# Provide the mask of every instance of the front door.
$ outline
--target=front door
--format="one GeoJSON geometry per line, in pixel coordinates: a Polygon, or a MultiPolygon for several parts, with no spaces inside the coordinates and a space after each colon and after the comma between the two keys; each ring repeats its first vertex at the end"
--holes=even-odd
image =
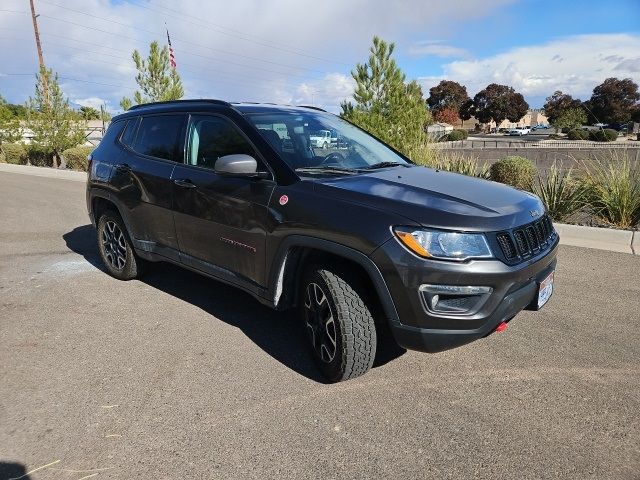
{"type": "Polygon", "coordinates": [[[258,159],[259,169],[267,170],[254,148],[242,133],[229,119],[219,115],[191,115],[188,126],[185,164],[178,164],[172,173],[173,187],[173,208],[178,243],[184,263],[228,280],[250,281],[262,286],[266,285],[265,272],[265,250],[268,203],[275,185],[274,180],[240,178],[217,175],[214,170],[217,159],[226,155],[244,153],[258,159]]]}

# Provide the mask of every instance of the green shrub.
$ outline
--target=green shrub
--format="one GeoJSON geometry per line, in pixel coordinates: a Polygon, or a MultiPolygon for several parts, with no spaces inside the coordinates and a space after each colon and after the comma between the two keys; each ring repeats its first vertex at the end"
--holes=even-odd
{"type": "Polygon", "coordinates": [[[508,156],[493,164],[490,168],[490,176],[491,180],[510,185],[518,189],[531,191],[537,170],[535,166],[529,159],[518,156],[508,156]]]}
{"type": "Polygon", "coordinates": [[[0,154],[4,162],[12,164],[17,164],[22,165],[26,164],[27,158],[27,152],[23,144],[16,143],[4,143],[0,145],[0,154]]]}
{"type": "Polygon", "coordinates": [[[87,160],[87,156],[94,150],[94,146],[78,146],[66,150],[61,154],[66,163],[66,167],[71,169],[87,171],[88,164],[87,160]]]}
{"type": "Polygon", "coordinates": [[[570,131],[569,131],[566,137],[570,140],[587,140],[589,137],[589,132],[585,130],[581,129],[574,129],[570,131]]]}
{"type": "Polygon", "coordinates": [[[612,129],[601,129],[595,130],[590,131],[589,138],[591,141],[608,142],[615,141],[618,136],[618,132],[612,129]]]}
{"type": "Polygon", "coordinates": [[[459,129],[455,129],[446,136],[447,140],[450,141],[455,141],[466,140],[468,137],[468,132],[465,130],[459,129]]]}
{"type": "Polygon", "coordinates": [[[44,148],[36,144],[32,144],[27,145],[27,153],[28,159],[31,164],[36,166],[40,166],[51,167],[53,164],[52,154],[44,148]]]}
{"type": "Polygon", "coordinates": [[[609,153],[601,160],[595,160],[586,164],[586,174],[582,181],[586,201],[593,214],[598,218],[606,223],[622,228],[628,228],[637,224],[640,219],[640,169],[637,164],[633,167],[627,153],[619,153],[614,151],[609,153]]]}
{"type": "Polygon", "coordinates": [[[570,216],[584,206],[584,189],[582,183],[573,178],[573,169],[564,170],[561,164],[559,167],[554,163],[545,176],[538,176],[537,180],[534,184],[533,192],[538,195],[546,206],[549,213],[554,220],[560,221],[565,219],[570,216]]]}

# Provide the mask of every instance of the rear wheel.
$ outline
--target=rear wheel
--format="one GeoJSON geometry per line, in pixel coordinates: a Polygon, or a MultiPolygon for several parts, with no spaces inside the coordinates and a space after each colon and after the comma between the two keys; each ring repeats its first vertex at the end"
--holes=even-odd
{"type": "Polygon", "coordinates": [[[302,314],[315,359],[324,376],[331,382],[347,380],[364,374],[372,367],[376,352],[376,329],[372,314],[359,293],[362,289],[361,283],[356,279],[351,279],[347,274],[331,269],[315,267],[308,270],[304,277],[300,303],[302,314]]]}
{"type": "Polygon", "coordinates": [[[122,220],[119,215],[111,211],[106,211],[100,218],[97,225],[98,249],[102,260],[109,274],[118,279],[123,280],[128,280],[133,279],[139,276],[141,268],[141,260],[136,257],[130,242],[126,229],[122,220]]]}

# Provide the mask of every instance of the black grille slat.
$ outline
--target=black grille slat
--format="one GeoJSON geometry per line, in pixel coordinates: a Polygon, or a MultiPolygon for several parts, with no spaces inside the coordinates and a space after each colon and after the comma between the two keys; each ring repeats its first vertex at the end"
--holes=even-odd
{"type": "Polygon", "coordinates": [[[556,235],[550,216],[546,215],[540,219],[512,230],[500,232],[496,234],[495,239],[503,254],[506,261],[512,264],[522,261],[545,250],[551,246],[556,235]]]}
{"type": "Polygon", "coordinates": [[[515,246],[512,241],[510,235],[507,233],[501,233],[497,235],[497,240],[506,258],[510,260],[516,257],[517,253],[515,246]]]}

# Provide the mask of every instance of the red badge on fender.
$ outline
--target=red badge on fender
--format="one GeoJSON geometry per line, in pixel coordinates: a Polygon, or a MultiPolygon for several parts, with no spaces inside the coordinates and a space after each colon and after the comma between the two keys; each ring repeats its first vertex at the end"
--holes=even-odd
{"type": "Polygon", "coordinates": [[[279,200],[280,205],[284,205],[288,203],[288,199],[289,200],[287,195],[282,195],[279,200]]]}

